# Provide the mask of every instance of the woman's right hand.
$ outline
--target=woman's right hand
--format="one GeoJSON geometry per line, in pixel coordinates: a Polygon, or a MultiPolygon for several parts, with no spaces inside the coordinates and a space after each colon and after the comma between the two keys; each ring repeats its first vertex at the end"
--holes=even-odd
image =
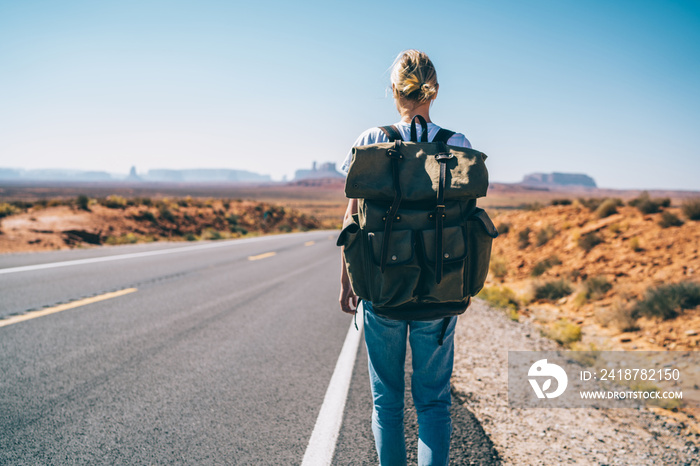
{"type": "Polygon", "coordinates": [[[358,297],[354,293],[349,283],[341,283],[341,287],[339,300],[341,309],[344,312],[350,314],[355,314],[357,308],[358,302],[358,297]]]}

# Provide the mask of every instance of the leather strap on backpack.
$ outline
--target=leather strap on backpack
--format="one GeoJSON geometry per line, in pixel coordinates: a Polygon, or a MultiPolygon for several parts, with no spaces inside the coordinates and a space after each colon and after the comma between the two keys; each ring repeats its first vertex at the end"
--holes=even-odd
{"type": "Polygon", "coordinates": [[[422,127],[421,142],[428,142],[428,131],[427,122],[423,116],[419,115],[415,115],[411,121],[410,136],[410,140],[413,142],[418,142],[417,135],[416,120],[420,121],[422,127]]]}
{"type": "Polygon", "coordinates": [[[390,142],[395,142],[393,141],[399,140],[399,141],[403,140],[401,135],[397,127],[393,125],[389,126],[383,126],[379,128],[384,132],[385,136],[386,135],[390,142]]]}
{"type": "Polygon", "coordinates": [[[400,150],[402,140],[393,140],[393,148],[387,150],[387,155],[391,160],[392,173],[395,195],[391,206],[388,212],[386,213],[384,234],[382,244],[380,264],[382,274],[385,269],[388,252],[389,237],[390,237],[394,221],[400,205],[402,197],[402,193],[400,185],[399,174],[399,161],[404,158],[400,150]]]}
{"type": "Polygon", "coordinates": [[[446,130],[448,129],[441,128],[433,139],[432,143],[433,142],[443,142],[446,144],[448,141],[455,133],[454,131],[446,130]]]}
{"type": "Polygon", "coordinates": [[[434,156],[440,165],[440,170],[437,197],[437,201],[435,217],[436,221],[436,263],[435,267],[436,271],[436,282],[438,285],[441,281],[443,273],[443,264],[444,260],[443,255],[443,232],[445,212],[445,201],[444,201],[446,182],[447,161],[454,157],[449,151],[445,142],[440,141],[438,143],[438,153],[434,156]]]}

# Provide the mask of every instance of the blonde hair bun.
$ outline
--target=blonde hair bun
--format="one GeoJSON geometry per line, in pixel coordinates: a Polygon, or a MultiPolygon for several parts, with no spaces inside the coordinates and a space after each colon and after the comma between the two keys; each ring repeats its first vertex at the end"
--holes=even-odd
{"type": "Polygon", "coordinates": [[[400,53],[395,60],[392,66],[391,77],[391,81],[394,86],[396,99],[400,97],[420,103],[428,101],[434,98],[437,91],[437,75],[433,64],[426,54],[417,50],[410,49],[400,53]]]}

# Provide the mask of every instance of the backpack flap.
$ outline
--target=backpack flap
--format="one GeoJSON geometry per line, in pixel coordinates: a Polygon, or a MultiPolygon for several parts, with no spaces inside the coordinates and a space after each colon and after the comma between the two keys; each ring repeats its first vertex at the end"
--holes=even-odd
{"type": "MultiPolygon", "coordinates": [[[[379,143],[354,148],[345,187],[345,193],[348,198],[360,198],[387,201],[393,200],[395,192],[393,182],[391,162],[388,152],[396,147],[393,143],[379,143]]],[[[402,157],[399,162],[399,170],[400,186],[404,201],[422,201],[434,198],[439,182],[440,164],[435,158],[435,154],[439,153],[439,143],[429,142],[401,142],[399,147],[402,157]]],[[[486,196],[488,185],[488,173],[484,162],[486,155],[476,150],[453,146],[446,146],[453,157],[447,163],[445,194],[445,200],[459,200],[486,196]]]]}

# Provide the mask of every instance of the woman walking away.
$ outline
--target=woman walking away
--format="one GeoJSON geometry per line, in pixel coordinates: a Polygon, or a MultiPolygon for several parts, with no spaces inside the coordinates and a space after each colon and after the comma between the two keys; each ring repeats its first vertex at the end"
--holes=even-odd
{"type": "MultiPolygon", "coordinates": [[[[364,312],[364,328],[373,401],[372,426],[379,459],[382,465],[406,465],[406,451],[404,437],[404,369],[407,340],[411,347],[413,371],[411,388],[419,423],[418,465],[448,465],[451,428],[450,407],[451,403],[450,380],[453,367],[453,339],[457,316],[429,320],[396,320],[376,313],[372,302],[362,300],[364,312]]],[[[414,140],[421,140],[427,126],[427,141],[433,141],[441,128],[431,122],[429,113],[439,89],[435,68],[426,54],[416,50],[406,50],[396,58],[391,73],[392,92],[401,120],[394,125],[403,141],[410,141],[414,117],[425,119],[426,125],[413,125],[414,140]]],[[[352,289],[344,258],[341,276],[340,306],[343,312],[354,314],[359,300],[352,289]]],[[[361,134],[353,146],[362,146],[391,141],[382,128],[371,128],[361,134]]],[[[455,133],[447,141],[447,145],[468,148],[472,147],[463,134],[455,133]]],[[[346,223],[358,210],[358,199],[350,199],[345,216],[346,223]]],[[[352,151],[341,167],[346,174],[352,160],[352,151]]]]}

